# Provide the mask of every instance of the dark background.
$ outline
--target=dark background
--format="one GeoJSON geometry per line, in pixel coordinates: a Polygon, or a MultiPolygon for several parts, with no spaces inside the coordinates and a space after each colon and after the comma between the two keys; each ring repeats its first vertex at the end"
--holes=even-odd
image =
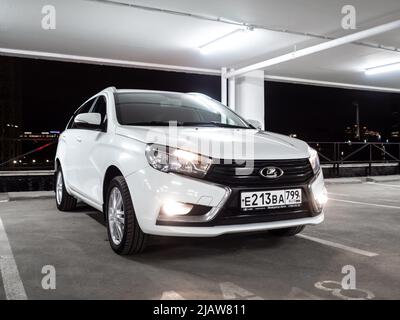
{"type": "Polygon", "coordinates": [[[356,125],[356,110],[355,103],[359,105],[360,127],[365,127],[369,130],[378,131],[382,136],[382,140],[395,140],[390,137],[391,132],[398,130],[400,106],[400,94],[323,87],[304,85],[267,82],[265,92],[266,110],[266,123],[268,130],[284,133],[297,133],[300,138],[309,141],[343,141],[347,138],[344,133],[346,127],[356,125]]]}
{"type": "MultiPolygon", "coordinates": [[[[20,131],[29,131],[36,132],[63,129],[71,115],[84,100],[106,87],[147,89],[179,91],[195,91],[204,93],[216,99],[220,100],[220,77],[214,76],[116,67],[8,57],[0,57],[0,66],[12,66],[13,81],[7,81],[7,76],[0,75],[3,86],[14,86],[13,92],[17,92],[19,107],[14,108],[21,114],[16,118],[20,119],[20,131]]],[[[301,138],[310,141],[344,141],[344,129],[355,124],[355,102],[359,103],[361,125],[381,133],[383,138],[389,138],[394,126],[398,125],[398,113],[400,109],[400,94],[351,90],[272,82],[266,82],[265,90],[266,120],[267,130],[288,134],[295,133],[301,138]]],[[[0,125],[4,125],[4,121],[0,120],[0,125]]]]}

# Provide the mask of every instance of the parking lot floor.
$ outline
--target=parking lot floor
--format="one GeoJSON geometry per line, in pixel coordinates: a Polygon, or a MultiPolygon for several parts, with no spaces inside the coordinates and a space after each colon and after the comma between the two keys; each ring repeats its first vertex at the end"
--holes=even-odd
{"type": "Polygon", "coordinates": [[[215,238],[181,238],[151,237],[147,251],[135,256],[118,256],[111,250],[101,213],[83,205],[74,212],[61,212],[56,209],[55,200],[51,198],[12,200],[0,203],[0,264],[1,268],[0,299],[344,299],[400,299],[400,182],[368,182],[352,184],[328,184],[328,190],[330,199],[325,210],[325,221],[319,226],[308,226],[298,237],[276,238],[267,233],[227,235],[215,238]],[[356,286],[348,290],[342,288],[342,282],[356,286]]]}

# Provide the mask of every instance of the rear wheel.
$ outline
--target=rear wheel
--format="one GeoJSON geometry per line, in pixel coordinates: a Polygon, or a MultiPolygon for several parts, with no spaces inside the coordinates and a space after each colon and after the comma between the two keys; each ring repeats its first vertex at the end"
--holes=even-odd
{"type": "Polygon", "coordinates": [[[122,176],[118,176],[111,181],[108,189],[105,208],[106,212],[107,226],[109,241],[112,248],[117,254],[124,255],[128,255],[142,252],[146,245],[147,236],[141,229],[136,218],[130,193],[124,178],[122,176]]]}
{"type": "Polygon", "coordinates": [[[306,226],[297,226],[295,227],[285,228],[281,229],[277,229],[269,230],[269,233],[275,236],[285,237],[286,236],[293,236],[303,231],[305,227],[306,226]]]}
{"type": "Polygon", "coordinates": [[[71,211],[75,209],[76,207],[77,201],[73,196],[69,195],[65,187],[64,178],[63,173],[61,167],[59,167],[56,172],[55,177],[55,186],[56,200],[57,208],[61,211],[71,211]]]}

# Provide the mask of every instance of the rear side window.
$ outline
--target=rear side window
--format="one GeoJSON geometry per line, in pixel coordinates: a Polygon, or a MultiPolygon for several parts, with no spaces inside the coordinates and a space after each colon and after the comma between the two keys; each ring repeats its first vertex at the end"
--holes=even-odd
{"type": "Polygon", "coordinates": [[[72,129],[76,128],[75,123],[74,125],[74,120],[77,115],[83,113],[88,113],[90,109],[91,109],[93,104],[96,99],[97,98],[92,98],[94,99],[91,99],[81,106],[75,113],[70,120],[67,126],[67,129],[72,129]]]}

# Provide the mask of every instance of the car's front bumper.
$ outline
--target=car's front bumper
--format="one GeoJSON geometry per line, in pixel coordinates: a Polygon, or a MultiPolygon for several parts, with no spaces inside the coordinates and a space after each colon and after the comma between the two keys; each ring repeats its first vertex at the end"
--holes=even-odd
{"type": "MultiPolygon", "coordinates": [[[[224,186],[198,179],[194,179],[180,175],[164,173],[148,167],[126,177],[125,177],[129,187],[139,225],[145,233],[157,235],[176,236],[210,237],[230,233],[250,232],[291,227],[302,225],[315,225],[321,223],[324,219],[324,212],[316,205],[315,194],[326,192],[321,172],[306,184],[274,187],[275,190],[284,187],[302,187],[305,201],[301,208],[286,210],[280,210],[268,212],[241,212],[238,208],[237,198],[241,191],[254,190],[254,188],[232,187],[224,186]],[[167,217],[160,214],[163,203],[172,200],[210,208],[206,214],[195,216],[188,216],[167,217]]],[[[260,190],[271,190],[269,187],[258,188],[260,190]]]]}

